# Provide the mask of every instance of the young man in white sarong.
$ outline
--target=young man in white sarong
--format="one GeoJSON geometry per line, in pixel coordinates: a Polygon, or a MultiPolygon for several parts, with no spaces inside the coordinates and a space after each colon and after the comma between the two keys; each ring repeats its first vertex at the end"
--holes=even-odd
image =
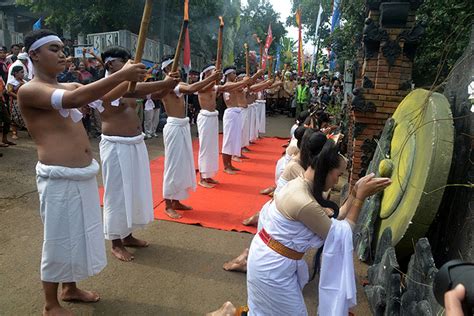
{"type": "MultiPolygon", "coordinates": [[[[242,133],[242,121],[241,108],[247,105],[246,96],[246,92],[247,88],[242,88],[229,92],[223,93],[224,100],[227,108],[224,113],[223,124],[223,137],[222,156],[224,167],[224,172],[234,175],[239,170],[232,165],[232,157],[241,157],[242,133]]],[[[226,80],[226,84],[236,82],[237,77],[235,67],[231,66],[224,69],[224,73],[226,80]]],[[[255,75],[250,78],[249,84],[253,84],[264,72],[264,70],[259,70],[255,75]]],[[[239,81],[244,80],[242,76],[239,81]]]]}
{"type": "Polygon", "coordinates": [[[63,52],[63,43],[54,32],[41,29],[29,33],[25,38],[25,47],[35,68],[35,76],[33,80],[21,87],[18,93],[18,102],[30,134],[37,146],[39,162],[36,167],[41,216],[44,226],[44,238],[41,265],[41,278],[45,295],[45,303],[43,315],[72,315],[69,311],[60,306],[57,295],[58,285],[62,283],[61,300],[68,301],[97,302],[99,298],[97,293],[81,290],[76,287],[77,282],[100,272],[106,266],[106,258],[99,198],[96,177],[100,165],[93,159],[88,137],[81,121],[83,115],[77,108],[84,106],[110,91],[116,86],[126,80],[138,81],[144,79],[145,67],[141,64],[133,65],[129,63],[120,71],[108,77],[85,86],[75,83],[57,83],[57,75],[65,70],[66,58],[63,52]]]}
{"type": "MultiPolygon", "coordinates": [[[[200,174],[200,178],[199,185],[206,188],[213,188],[218,182],[212,178],[217,173],[218,169],[219,148],[218,147],[218,131],[219,127],[218,116],[218,111],[216,111],[216,97],[218,93],[234,91],[248,85],[250,78],[238,83],[228,82],[223,85],[218,85],[214,82],[212,82],[198,93],[199,101],[201,109],[197,119],[197,123],[199,138],[199,155],[198,162],[200,174]]],[[[215,65],[208,65],[201,71],[200,79],[202,80],[210,76],[215,68],[215,65]]]]}
{"type": "MultiPolygon", "coordinates": [[[[179,83],[179,74],[175,73],[173,77],[168,76],[162,81],[137,83],[134,93],[127,93],[128,87],[127,83],[122,84],[103,98],[103,104],[100,110],[102,125],[102,133],[100,145],[100,152],[104,189],[104,230],[105,238],[112,241],[112,254],[120,260],[128,262],[135,258],[125,247],[134,247],[139,248],[148,246],[147,242],[136,238],[132,235],[132,231],[143,227],[154,219],[149,159],[139,118],[136,112],[137,103],[135,98],[148,96],[155,98],[159,98],[173,89],[179,83]]],[[[131,57],[130,52],[122,47],[114,46],[106,49],[101,56],[105,63],[107,74],[113,74],[121,69],[131,57]]]]}
{"type": "MultiPolygon", "coordinates": [[[[179,83],[174,90],[166,94],[162,99],[168,117],[167,122],[163,130],[165,153],[165,161],[163,183],[163,196],[165,200],[165,212],[170,218],[177,219],[183,217],[175,210],[191,210],[192,208],[181,203],[180,201],[187,198],[190,190],[195,190],[196,186],[196,179],[189,120],[186,114],[185,104],[183,95],[197,92],[220,79],[221,75],[221,71],[215,71],[205,79],[193,84],[179,83]]],[[[162,68],[167,75],[170,72],[173,61],[172,56],[166,56],[162,62],[162,68]]]]}

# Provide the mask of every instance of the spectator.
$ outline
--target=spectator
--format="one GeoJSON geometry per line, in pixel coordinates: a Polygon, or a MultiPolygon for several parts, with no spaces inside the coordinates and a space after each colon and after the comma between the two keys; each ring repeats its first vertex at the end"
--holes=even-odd
{"type": "Polygon", "coordinates": [[[318,85],[318,81],[315,79],[311,80],[312,86],[310,89],[311,101],[312,104],[319,102],[319,98],[318,96],[319,92],[318,85]]]}
{"type": "Polygon", "coordinates": [[[67,83],[74,82],[79,83],[79,74],[73,61],[73,58],[69,57],[66,60],[66,64],[65,69],[63,72],[58,75],[58,82],[67,83]]]}
{"type": "Polygon", "coordinates": [[[12,44],[10,50],[10,54],[7,56],[8,64],[13,64],[16,60],[17,62],[17,58],[21,50],[21,48],[19,44],[12,44]]]}
{"type": "Polygon", "coordinates": [[[291,106],[293,105],[293,100],[296,89],[296,84],[297,86],[296,80],[295,82],[294,77],[290,72],[286,72],[285,76],[288,80],[285,80],[283,88],[285,101],[286,103],[286,108],[289,109],[288,117],[289,116],[295,117],[296,105],[295,107],[291,106]]]}
{"type": "MultiPolygon", "coordinates": [[[[7,48],[4,46],[0,46],[0,76],[3,80],[4,84],[4,86],[7,81],[8,75],[8,70],[7,53],[7,48]]],[[[1,92],[2,94],[3,92],[3,88],[1,92]]]]}
{"type": "Polygon", "coordinates": [[[306,85],[306,81],[304,77],[300,78],[300,83],[297,87],[296,92],[296,116],[299,116],[300,112],[307,110],[308,106],[308,103],[310,99],[310,95],[308,86],[306,85]]]}
{"type": "MultiPolygon", "coordinates": [[[[158,125],[160,118],[160,111],[161,105],[159,99],[155,100],[151,100],[151,96],[147,96],[147,99],[145,103],[144,112],[144,123],[145,139],[149,139],[153,137],[158,137],[157,130],[158,125]]],[[[151,77],[148,81],[154,81],[151,77]]]]}
{"type": "Polygon", "coordinates": [[[1,90],[0,99],[0,122],[2,122],[2,143],[0,143],[0,147],[7,147],[11,145],[16,145],[16,144],[10,141],[9,141],[7,137],[10,130],[11,118],[10,112],[9,112],[7,103],[3,92],[5,89],[5,82],[1,76],[0,79],[0,92],[1,90]]]}
{"type": "Polygon", "coordinates": [[[87,70],[86,64],[84,61],[80,61],[78,65],[78,76],[79,82],[83,84],[87,84],[93,81],[93,77],[91,73],[87,70]]]}
{"type": "MultiPolygon", "coordinates": [[[[187,95],[188,99],[188,114],[190,121],[190,125],[195,125],[197,122],[197,117],[201,109],[197,93],[187,95]]],[[[191,70],[189,74],[189,83],[191,84],[196,83],[199,79],[199,72],[192,70],[191,70]]]]}
{"type": "Polygon", "coordinates": [[[19,88],[25,83],[24,78],[24,71],[23,67],[18,65],[11,68],[12,72],[13,80],[8,81],[7,86],[7,92],[10,97],[10,109],[13,123],[12,130],[12,135],[13,133],[12,139],[18,139],[18,133],[17,135],[18,130],[23,129],[25,126],[20,110],[17,104],[17,93],[19,88]]]}
{"type": "Polygon", "coordinates": [[[7,84],[7,86],[10,81],[14,79],[14,77],[12,73],[12,69],[17,66],[21,66],[23,69],[24,76],[23,80],[29,81],[28,70],[28,54],[26,53],[20,53],[18,56],[17,60],[11,65],[8,72],[7,84]]]}

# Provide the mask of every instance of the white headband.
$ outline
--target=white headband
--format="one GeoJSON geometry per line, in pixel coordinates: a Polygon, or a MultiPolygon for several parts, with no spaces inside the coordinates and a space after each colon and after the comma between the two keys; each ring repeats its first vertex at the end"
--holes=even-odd
{"type": "Polygon", "coordinates": [[[113,61],[118,59],[119,58],[112,57],[108,57],[106,58],[105,59],[104,64],[106,64],[110,61],[113,61]]]}
{"type": "Polygon", "coordinates": [[[162,62],[162,64],[161,69],[163,70],[168,66],[173,63],[173,59],[169,59],[162,62]]]}
{"type": "Polygon", "coordinates": [[[213,65],[211,65],[209,66],[203,70],[200,74],[200,81],[202,81],[204,76],[204,73],[208,71],[216,69],[217,68],[213,65]]]}
{"type": "Polygon", "coordinates": [[[232,73],[235,73],[236,71],[236,70],[232,68],[227,70],[224,72],[225,77],[226,76],[232,73]]]}
{"type": "Polygon", "coordinates": [[[57,41],[62,43],[61,39],[58,36],[54,35],[48,35],[37,40],[31,45],[28,52],[34,51],[35,50],[48,43],[57,41]]]}

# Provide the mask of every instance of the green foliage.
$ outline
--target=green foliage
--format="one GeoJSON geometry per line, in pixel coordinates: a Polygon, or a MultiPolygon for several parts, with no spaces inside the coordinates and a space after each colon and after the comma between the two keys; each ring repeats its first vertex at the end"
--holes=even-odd
{"type": "Polygon", "coordinates": [[[286,33],[285,26],[279,21],[279,15],[273,8],[271,4],[268,0],[248,0],[248,5],[242,9],[240,17],[240,27],[234,43],[234,51],[236,58],[235,62],[237,67],[243,68],[245,66],[244,43],[248,43],[250,49],[259,52],[259,47],[254,38],[255,33],[264,43],[267,36],[268,27],[271,22],[273,41],[269,51],[269,54],[274,56],[276,52],[276,45],[280,40],[286,33]]]}
{"type": "Polygon", "coordinates": [[[435,83],[438,84],[444,81],[457,60],[462,54],[468,44],[471,28],[474,18],[474,2],[470,0],[425,0],[417,13],[417,20],[427,22],[426,29],[420,45],[417,50],[414,63],[413,76],[413,80],[417,86],[431,86],[435,81],[439,70],[439,76],[435,83]]]}

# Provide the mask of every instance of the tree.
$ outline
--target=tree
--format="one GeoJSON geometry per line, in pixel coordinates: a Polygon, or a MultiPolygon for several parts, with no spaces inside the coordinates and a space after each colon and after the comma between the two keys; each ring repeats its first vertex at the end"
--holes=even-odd
{"type": "Polygon", "coordinates": [[[444,81],[457,60],[462,54],[468,43],[471,28],[474,18],[474,2],[470,0],[425,0],[418,10],[417,15],[417,20],[422,21],[426,21],[426,29],[416,53],[413,71],[413,80],[417,86],[430,86],[434,83],[436,78],[436,85],[444,81]],[[439,76],[437,79],[438,71],[439,69],[439,76]]]}
{"type": "Polygon", "coordinates": [[[281,63],[284,64],[292,65],[295,60],[294,56],[298,54],[296,49],[297,45],[297,41],[292,39],[288,37],[282,37],[280,41],[280,45],[282,46],[281,51],[281,63]]]}
{"type": "MultiPolygon", "coordinates": [[[[244,43],[248,43],[249,49],[259,52],[259,47],[254,38],[254,33],[263,41],[266,39],[268,27],[271,23],[273,38],[274,43],[279,43],[280,38],[286,34],[286,31],[283,24],[279,20],[279,15],[273,8],[268,0],[248,0],[247,6],[242,9],[240,19],[240,26],[234,45],[234,51],[236,58],[235,62],[237,67],[245,67],[244,43]]],[[[276,51],[276,45],[271,45],[269,52],[269,55],[275,55],[276,51]]]]}
{"type": "Polygon", "coordinates": [[[127,29],[136,33],[138,32],[142,14],[144,0],[137,1],[131,0],[100,0],[96,1],[72,0],[17,0],[16,4],[25,6],[36,12],[46,13],[49,15],[45,18],[45,22],[48,27],[69,30],[74,36],[81,32],[86,34],[89,33],[104,32],[112,30],[127,29]]]}

